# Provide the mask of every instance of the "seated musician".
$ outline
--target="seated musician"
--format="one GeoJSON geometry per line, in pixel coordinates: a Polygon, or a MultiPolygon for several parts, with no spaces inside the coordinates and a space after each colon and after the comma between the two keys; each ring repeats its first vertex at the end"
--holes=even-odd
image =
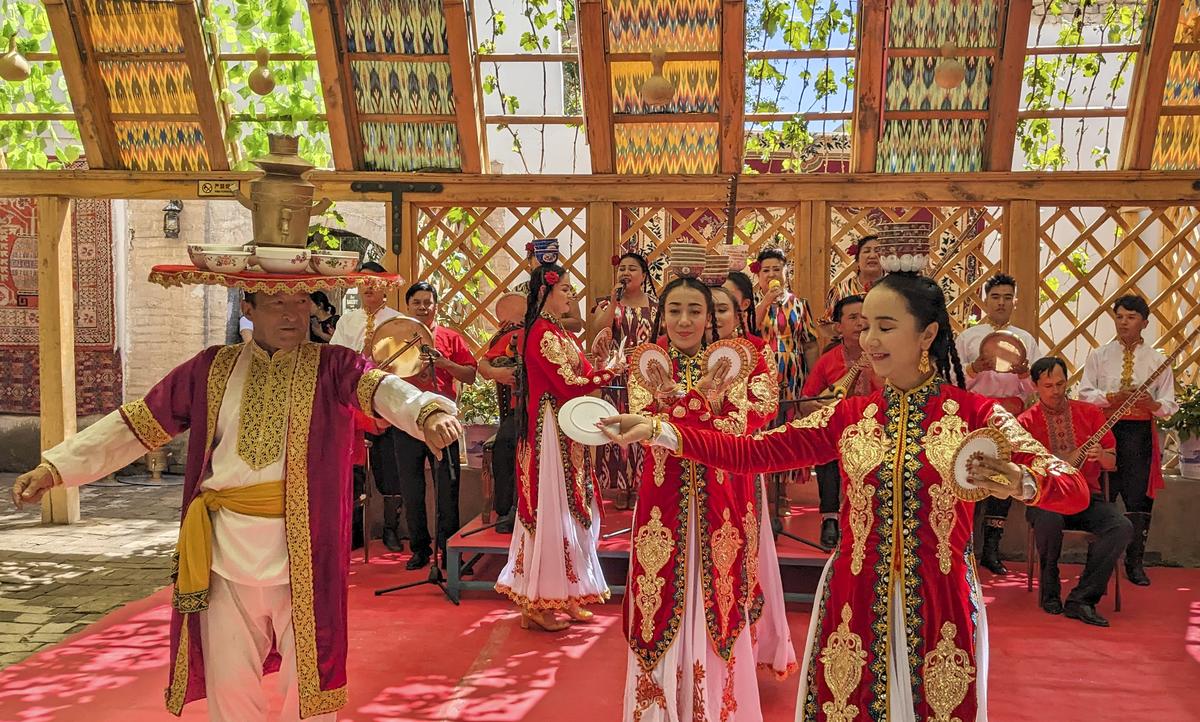
{"type": "MultiPolygon", "coordinates": [[[[848,295],[835,302],[831,317],[835,326],[835,336],[841,340],[830,345],[814,366],[803,387],[803,394],[808,397],[834,394],[834,385],[846,384],[845,396],[866,395],[882,386],[869,364],[850,378],[847,374],[859,361],[863,353],[859,336],[868,326],[862,313],[863,295],[848,295]]],[[[840,532],[838,526],[841,475],[836,461],[816,466],[822,523],[819,543],[827,552],[837,546],[840,532]]],[[[801,413],[811,410],[803,407],[801,413]]]]}
{"type": "MultiPolygon", "coordinates": [[[[1041,566],[1040,605],[1047,613],[1064,615],[1091,625],[1107,627],[1110,623],[1096,611],[1096,605],[1104,595],[1117,560],[1132,535],[1132,526],[1115,505],[1104,498],[1100,481],[1101,472],[1116,469],[1115,438],[1110,430],[1096,443],[1089,446],[1080,469],[1090,488],[1091,498],[1088,507],[1077,514],[1065,515],[1031,506],[1026,509],[1027,519],[1033,527],[1041,566]],[[1060,577],[1058,565],[1064,529],[1087,531],[1097,538],[1089,547],[1087,560],[1079,582],[1067,597],[1065,609],[1060,597],[1060,577]]],[[[1067,398],[1068,371],[1064,360],[1046,356],[1032,364],[1031,377],[1035,385],[1038,401],[1018,417],[1019,423],[1054,454],[1070,462],[1089,439],[1105,425],[1105,414],[1092,404],[1067,398]]]]}

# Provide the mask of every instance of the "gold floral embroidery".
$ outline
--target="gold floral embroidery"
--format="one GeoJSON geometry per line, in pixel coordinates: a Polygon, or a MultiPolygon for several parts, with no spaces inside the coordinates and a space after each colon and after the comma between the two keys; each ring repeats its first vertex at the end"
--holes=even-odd
{"type": "Polygon", "coordinates": [[[923,673],[926,696],[930,706],[935,711],[931,722],[962,722],[952,713],[964,700],[975,677],[975,669],[967,652],[957,647],[954,640],[957,632],[956,624],[946,621],[941,628],[940,638],[935,649],[925,656],[923,673]]]}
{"type": "Polygon", "coordinates": [[[662,487],[665,482],[665,463],[668,453],[666,447],[656,446],[652,446],[651,451],[654,460],[653,477],[654,482],[657,487],[662,487]]]}
{"type": "Polygon", "coordinates": [[[734,604],[734,599],[732,570],[742,541],[741,536],[731,522],[729,509],[725,509],[723,514],[724,518],[722,526],[711,536],[712,556],[717,578],[715,582],[722,637],[728,636],[729,617],[734,604]]]}
{"type": "Polygon", "coordinates": [[[165,431],[152,412],[144,399],[140,399],[120,406],[120,414],[126,424],[146,449],[154,450],[168,443],[172,437],[165,431]]]}
{"type": "Polygon", "coordinates": [[[518,472],[520,479],[523,496],[527,500],[531,500],[531,477],[532,455],[532,447],[527,439],[521,441],[518,446],[517,453],[517,459],[519,467],[518,472]]]}
{"type": "Polygon", "coordinates": [[[638,676],[635,689],[635,708],[633,712],[633,722],[640,722],[645,711],[653,706],[659,706],[665,711],[667,707],[664,690],[653,678],[650,671],[641,671],[638,676]]]}
{"type": "Polygon", "coordinates": [[[736,658],[731,653],[726,669],[724,684],[722,690],[722,700],[720,712],[720,722],[729,722],[734,716],[738,707],[735,691],[735,668],[736,658]]]}
{"type": "Polygon", "coordinates": [[[557,371],[567,384],[581,386],[589,384],[589,379],[578,374],[576,369],[579,363],[579,355],[567,340],[552,332],[547,332],[542,337],[539,348],[543,356],[551,363],[557,367],[557,371]]]}
{"type": "Polygon", "coordinates": [[[925,437],[926,455],[941,477],[942,482],[930,487],[929,491],[933,506],[930,515],[930,522],[937,539],[937,554],[939,570],[944,574],[950,574],[952,558],[950,540],[957,514],[957,499],[951,487],[956,483],[952,467],[954,455],[967,433],[967,424],[957,413],[960,407],[957,401],[947,398],[942,403],[944,417],[930,425],[925,437]]]}
{"type": "Polygon", "coordinates": [[[746,570],[746,584],[747,596],[752,593],[758,582],[759,564],[759,535],[758,520],[755,514],[753,502],[747,502],[747,511],[743,518],[743,524],[746,536],[745,566],[746,570]]]}
{"type": "Polygon", "coordinates": [[[850,696],[858,688],[866,661],[867,654],[862,645],[862,637],[850,631],[849,624],[852,617],[852,611],[848,603],[842,606],[840,624],[829,637],[825,646],[820,653],[820,660],[823,666],[824,678],[833,698],[822,705],[822,710],[830,722],[853,722],[858,716],[858,707],[849,703],[850,696]]]}
{"type": "Polygon", "coordinates": [[[565,567],[565,572],[568,582],[575,584],[580,584],[580,579],[576,572],[573,562],[571,551],[571,546],[568,539],[564,536],[563,539],[563,547],[565,567]]]}
{"type": "Polygon", "coordinates": [[[644,384],[643,384],[639,373],[635,369],[630,372],[627,384],[627,391],[629,402],[629,409],[630,413],[641,413],[650,406],[653,400],[653,396],[644,384]]]}
{"type": "Polygon", "coordinates": [[[229,378],[238,358],[246,344],[236,344],[219,349],[210,367],[207,383],[207,406],[206,453],[211,453],[220,409],[229,378]]]}
{"type": "Polygon", "coordinates": [[[658,575],[668,561],[674,545],[674,538],[661,520],[662,514],[660,508],[656,506],[651,509],[650,519],[637,533],[634,540],[634,547],[638,563],[644,571],[637,576],[637,585],[635,601],[638,609],[642,616],[640,630],[643,641],[649,643],[653,637],[654,625],[654,618],[662,603],[661,593],[666,581],[658,575]]]}
{"type": "Polygon", "coordinates": [[[809,428],[826,428],[835,411],[837,404],[829,404],[799,419],[796,419],[790,422],[791,426],[798,429],[809,428]]]}
{"type": "Polygon", "coordinates": [[[429,418],[437,413],[445,413],[445,408],[439,400],[432,400],[423,405],[419,411],[416,420],[416,426],[422,430],[429,418]]]}
{"type": "Polygon", "coordinates": [[[167,711],[176,716],[180,716],[184,707],[189,677],[189,636],[190,616],[185,616],[181,625],[178,646],[171,674],[170,682],[165,694],[167,711]]]}
{"type": "Polygon", "coordinates": [[[864,409],[862,418],[845,429],[839,441],[842,467],[848,478],[847,493],[851,539],[851,573],[856,575],[861,572],[865,554],[866,537],[873,518],[871,503],[875,493],[875,488],[864,483],[868,473],[885,460],[887,451],[884,430],[875,417],[879,407],[872,402],[864,409]]]}
{"type": "Polygon", "coordinates": [[[336,710],[345,703],[346,693],[344,687],[332,690],[322,690],[319,676],[313,587],[312,542],[309,519],[308,472],[308,456],[312,409],[316,393],[321,347],[316,344],[303,344],[296,353],[294,372],[285,396],[290,401],[287,441],[285,485],[285,533],[288,549],[292,598],[292,620],[294,632],[301,717],[308,717],[336,710]]]}
{"type": "Polygon", "coordinates": [[[371,417],[376,417],[373,400],[379,385],[387,375],[385,371],[378,369],[369,369],[361,375],[356,388],[356,394],[359,405],[363,413],[371,417]]]}
{"type": "Polygon", "coordinates": [[[514,566],[514,575],[524,575],[524,554],[525,548],[524,537],[522,537],[519,542],[518,551],[514,566]]]}
{"type": "Polygon", "coordinates": [[[277,461],[283,451],[285,433],[288,426],[287,413],[291,383],[299,355],[297,351],[279,351],[270,357],[258,345],[251,345],[250,367],[242,390],[237,445],[238,456],[252,469],[260,470],[277,461]]]}
{"type": "Polygon", "coordinates": [[[695,660],[693,664],[692,695],[692,718],[693,722],[706,722],[707,718],[705,700],[705,681],[706,673],[703,665],[699,660],[695,660]]]}
{"type": "Polygon", "coordinates": [[[750,403],[750,408],[757,413],[764,416],[771,417],[777,413],[778,405],[778,385],[774,384],[769,373],[765,373],[751,378],[749,384],[749,395],[754,399],[750,403]]]}
{"type": "Polygon", "coordinates": [[[702,404],[698,398],[693,397],[688,400],[687,408],[692,411],[699,411],[702,404]]]}

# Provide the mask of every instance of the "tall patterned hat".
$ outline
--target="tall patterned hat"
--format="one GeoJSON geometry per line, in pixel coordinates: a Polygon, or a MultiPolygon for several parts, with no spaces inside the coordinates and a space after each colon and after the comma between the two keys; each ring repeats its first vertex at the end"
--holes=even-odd
{"type": "Polygon", "coordinates": [[[931,254],[931,225],[926,222],[887,222],[879,225],[877,234],[879,238],[877,246],[879,252],[881,265],[886,273],[898,271],[920,273],[927,270],[931,254]]]}
{"type": "Polygon", "coordinates": [[[669,256],[669,268],[677,277],[698,278],[706,269],[706,252],[703,246],[691,243],[675,243],[670,247],[669,256]]]}

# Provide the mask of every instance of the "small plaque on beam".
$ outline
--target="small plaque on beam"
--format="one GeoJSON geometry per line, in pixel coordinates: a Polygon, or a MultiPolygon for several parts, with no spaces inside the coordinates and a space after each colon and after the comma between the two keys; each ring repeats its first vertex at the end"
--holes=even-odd
{"type": "Polygon", "coordinates": [[[240,181],[234,180],[198,180],[198,196],[202,198],[221,197],[232,198],[237,197],[240,186],[240,181]]]}

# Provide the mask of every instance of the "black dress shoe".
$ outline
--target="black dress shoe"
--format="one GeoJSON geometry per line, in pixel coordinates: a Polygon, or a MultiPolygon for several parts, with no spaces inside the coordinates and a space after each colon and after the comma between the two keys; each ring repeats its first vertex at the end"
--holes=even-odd
{"type": "Polygon", "coordinates": [[[1134,565],[1126,564],[1126,575],[1130,582],[1138,586],[1149,586],[1151,582],[1145,571],[1141,563],[1134,565]]]}
{"type": "Polygon", "coordinates": [[[387,549],[393,552],[403,552],[403,544],[397,532],[394,528],[389,528],[385,527],[382,537],[383,543],[387,549]]]}
{"type": "Polygon", "coordinates": [[[1065,607],[1064,614],[1067,618],[1076,619],[1090,625],[1101,627],[1109,627],[1110,625],[1108,620],[1098,614],[1094,606],[1076,602],[1068,602],[1065,607]]]}
{"type": "Polygon", "coordinates": [[[838,519],[827,518],[822,521],[819,543],[825,551],[831,551],[838,545],[840,533],[839,532],[838,519]]]}
{"type": "Polygon", "coordinates": [[[406,565],[406,570],[415,570],[425,567],[429,562],[431,556],[431,552],[425,551],[415,551],[406,565]]]}
{"type": "Polygon", "coordinates": [[[1042,600],[1040,605],[1043,610],[1049,614],[1054,615],[1058,615],[1063,613],[1064,609],[1062,601],[1059,598],[1055,597],[1042,600]]]}
{"type": "Polygon", "coordinates": [[[500,518],[497,524],[496,529],[497,533],[504,534],[513,534],[515,523],[515,514],[511,513],[500,518]]]}

